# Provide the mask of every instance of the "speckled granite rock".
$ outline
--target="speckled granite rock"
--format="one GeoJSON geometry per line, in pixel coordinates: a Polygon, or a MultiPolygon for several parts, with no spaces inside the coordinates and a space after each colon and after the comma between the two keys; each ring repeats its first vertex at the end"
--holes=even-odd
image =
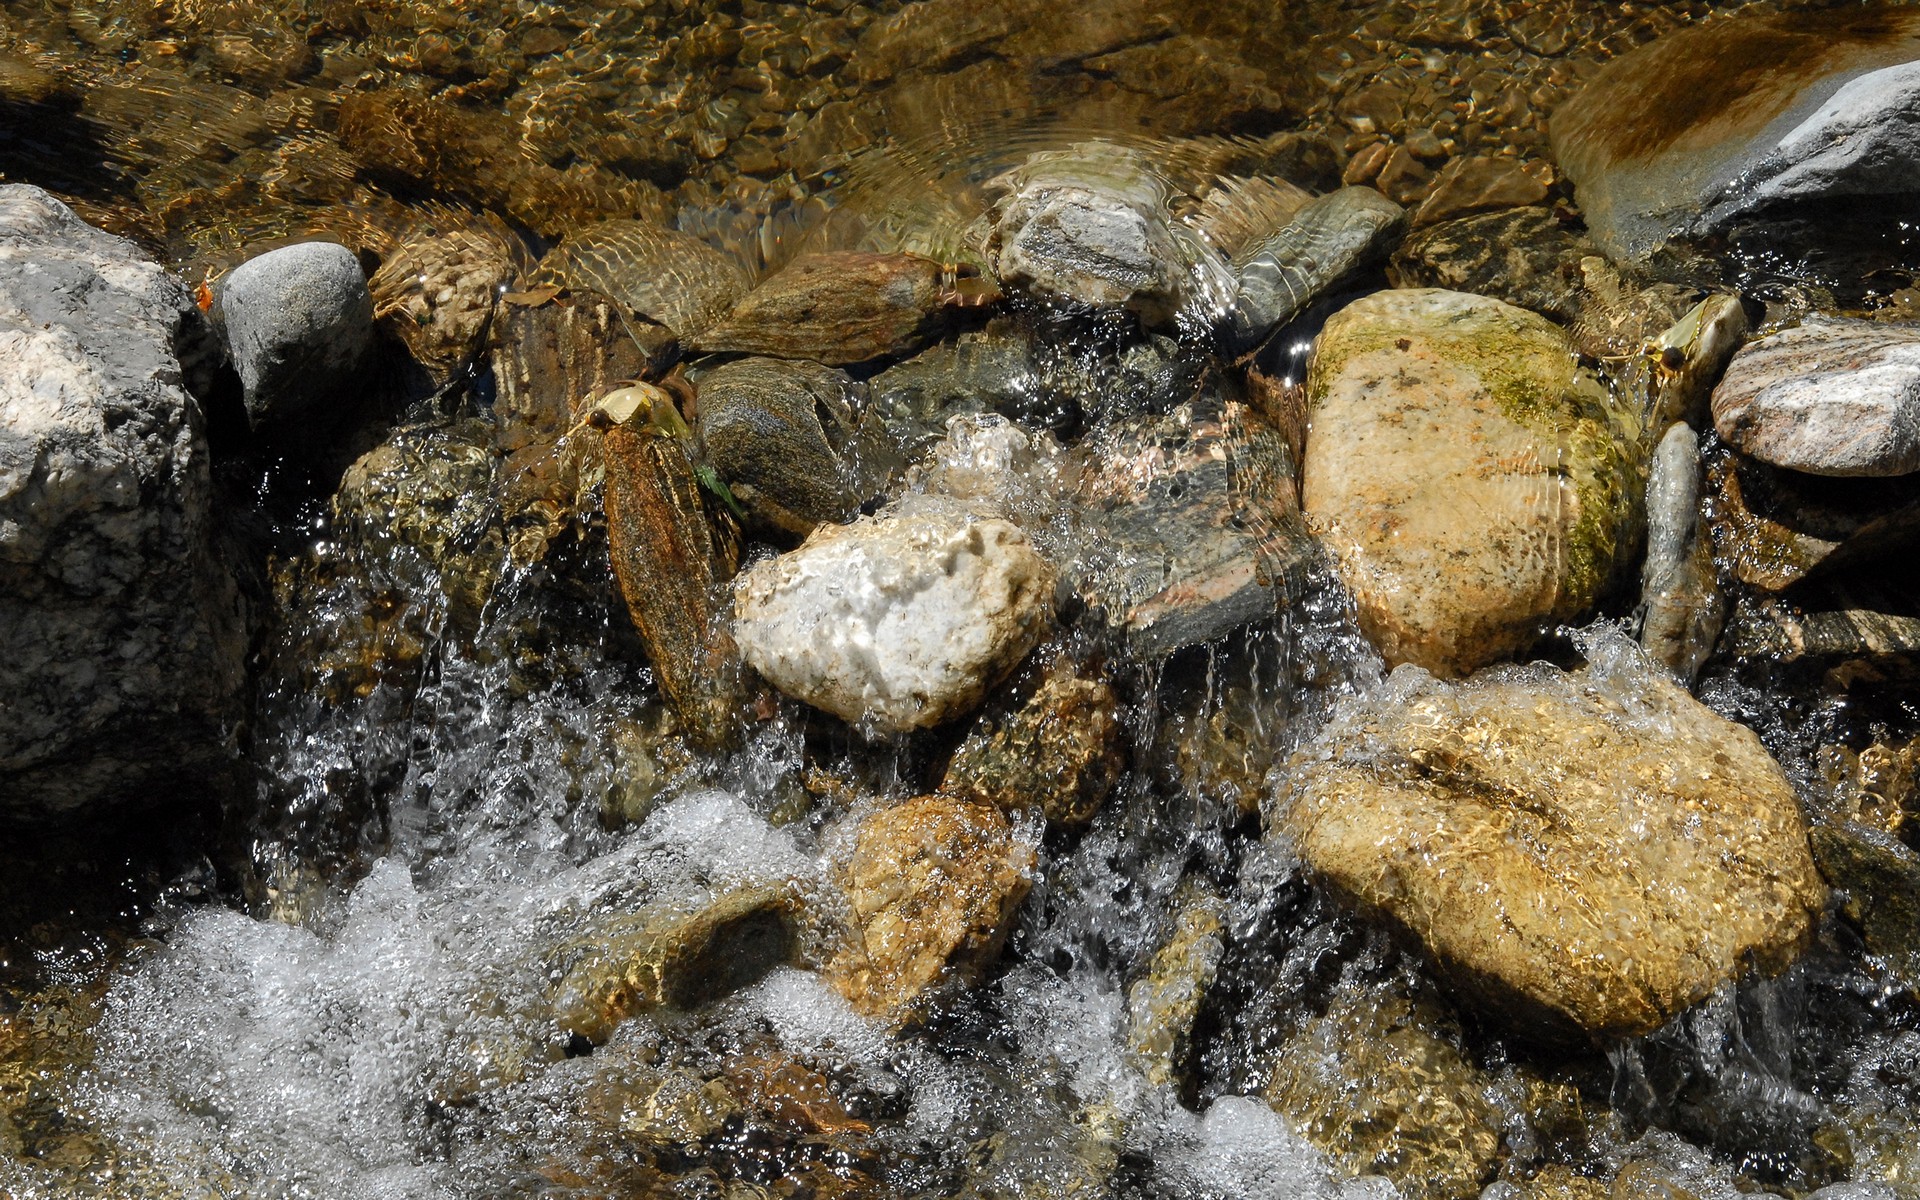
{"type": "Polygon", "coordinates": [[[210,476],[198,407],[184,388],[176,348],[199,317],[185,286],[124,241],[92,228],[42,190],[18,185],[0,188],[0,818],[46,816],[117,803],[153,803],[182,792],[201,792],[231,765],[233,727],[240,717],[246,642],[235,586],[212,552],[209,510],[210,476]]]}

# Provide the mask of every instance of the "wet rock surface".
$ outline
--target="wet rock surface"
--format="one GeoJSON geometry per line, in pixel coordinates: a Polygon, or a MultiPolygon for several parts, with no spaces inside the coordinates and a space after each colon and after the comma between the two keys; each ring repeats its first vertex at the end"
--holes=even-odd
{"type": "Polygon", "coordinates": [[[1282,1048],[1264,1099],[1299,1125],[1308,1137],[1356,1173],[1378,1173],[1394,1181],[1406,1196],[1452,1200],[1478,1196],[1494,1172],[1500,1146],[1495,1111],[1488,1098],[1488,1079],[1467,1062],[1458,1046],[1458,1033],[1434,1006],[1397,995],[1357,998],[1307,1022],[1282,1048]],[[1367,1079],[1366,1088],[1350,1089],[1349,1079],[1367,1079]]]}
{"type": "Polygon", "coordinates": [[[1718,590],[1707,520],[1700,507],[1702,475],[1697,434],[1684,423],[1676,423],[1662,438],[1654,454],[1647,485],[1647,548],[1641,575],[1641,645],[1684,682],[1691,683],[1717,643],[1725,616],[1725,603],[1718,590]]]}
{"type": "Polygon", "coordinates": [[[1920,470],[1920,331],[1899,324],[1817,318],[1750,343],[1734,356],[1712,398],[1713,423],[1722,437],[1745,453],[1775,466],[1826,476],[1894,476],[1920,470]]]}
{"type": "Polygon", "coordinates": [[[1082,596],[1145,658],[1225,635],[1241,625],[1273,614],[1283,603],[1289,579],[1310,551],[1293,486],[1293,458],[1283,434],[1244,402],[1203,397],[1167,413],[1118,423],[1089,442],[1074,500],[1085,547],[1068,570],[1082,596]]]}
{"type": "Polygon", "coordinates": [[[1622,440],[1633,436],[1632,419],[1618,412],[1595,378],[1574,366],[1563,333],[1543,319],[1498,301],[1459,293],[1419,289],[1383,292],[1356,302],[1331,319],[1316,345],[1307,385],[1313,427],[1302,472],[1302,506],[1356,600],[1361,624],[1391,663],[1411,662],[1444,674],[1461,674],[1527,646],[1544,624],[1574,616],[1594,604],[1634,542],[1635,480],[1622,440]]]}
{"type": "Polygon", "coordinates": [[[852,722],[871,721],[881,729],[902,730],[941,723],[967,711],[1037,643],[1051,619],[1053,572],[1017,527],[996,518],[980,518],[958,504],[928,499],[895,513],[842,526],[821,526],[799,549],[748,569],[735,584],[735,633],[746,660],[780,690],[852,722]]]}
{"type": "Polygon", "coordinates": [[[1385,259],[1399,239],[1405,224],[1405,211],[1370,188],[1344,188],[1306,204],[1286,224],[1243,250],[1235,259],[1237,286],[1231,318],[1233,344],[1241,353],[1255,347],[1281,325],[1366,268],[1385,259]]]}
{"type": "Polygon", "coordinates": [[[1799,195],[1825,199],[1859,192],[1891,200],[1912,195],[1915,182],[1889,161],[1888,140],[1912,135],[1903,117],[1875,117],[1889,97],[1900,94],[1901,66],[1920,54],[1920,23],[1898,5],[1858,9],[1760,15],[1724,20],[1675,34],[1612,64],[1554,116],[1554,146],[1598,241],[1623,259],[1644,259],[1668,240],[1709,233],[1771,201],[1799,195]],[[1864,122],[1876,130],[1872,136],[1846,136],[1864,122]]]}
{"type": "Polygon", "coordinates": [[[976,977],[997,952],[1030,885],[1035,852],[1019,839],[996,807],[931,795],[878,811],[861,822],[853,851],[845,869],[845,889],[853,923],[848,948],[828,969],[834,985],[860,1011],[902,1019],[940,992],[976,977]]]}
{"type": "Polygon", "coordinates": [[[1511,1023],[1537,1034],[1570,1028],[1601,1037],[1651,1032],[1748,966],[1782,970],[1803,946],[1824,896],[1807,847],[1807,830],[1787,778],[1752,734],[1701,705],[1621,643],[1589,643],[1595,662],[1570,676],[1545,665],[1494,670],[1453,686],[1403,667],[1379,701],[1349,710],[1320,744],[1296,760],[1273,816],[1310,865],[1363,905],[1402,924],[1470,988],[1497,998],[1511,1023]]]}
{"type": "Polygon", "coordinates": [[[0,607],[7,715],[0,725],[0,816],[39,819],[104,807],[163,803],[218,785],[234,765],[233,728],[241,716],[246,636],[236,585],[215,552],[210,469],[202,413],[184,386],[179,351],[191,347],[198,318],[186,288],[126,242],[92,228],[39,188],[12,184],[0,192],[0,454],[0,607]]]}
{"type": "Polygon", "coordinates": [[[845,521],[880,490],[896,461],[886,434],[868,417],[863,389],[842,372],[816,364],[749,358],[729,362],[699,376],[697,427],[704,456],[758,527],[803,536],[819,523],[845,521]]]}
{"type": "Polygon", "coordinates": [[[1119,779],[1124,765],[1118,716],[1119,699],[1100,671],[1082,668],[1063,653],[1034,678],[1023,699],[1004,713],[982,714],[953,754],[940,787],[942,793],[991,803],[1009,813],[1038,808],[1050,822],[1082,826],[1091,819],[1119,779]]]}

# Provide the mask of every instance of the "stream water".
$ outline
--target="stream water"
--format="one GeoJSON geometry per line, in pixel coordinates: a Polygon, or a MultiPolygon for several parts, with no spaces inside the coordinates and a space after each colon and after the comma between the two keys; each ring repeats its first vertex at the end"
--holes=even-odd
{"type": "MultiPolygon", "coordinates": [[[[594,1045],[555,1026],[549,1006],[568,941],[605,914],[694,910],[745,890],[770,889],[805,907],[835,894],[860,813],[929,790],[953,737],[863,731],[790,701],[763,700],[738,747],[707,753],[683,738],[626,612],[593,511],[524,556],[515,481],[545,461],[500,451],[515,415],[497,351],[373,387],[366,421],[318,450],[248,435],[210,415],[223,531],[257,620],[243,785],[182,803],[164,822],[5,852],[0,952],[0,1193],[14,1198],[969,1197],[1317,1198],[1805,1195],[1849,1179],[1920,1197],[1920,1014],[1909,986],[1833,911],[1786,974],[1742,981],[1645,1038],[1542,1050],[1448,987],[1411,943],[1342,905],[1260,828],[1259,805],[1339,702],[1380,694],[1388,672],[1325,561],[1290,570],[1269,615],[1170,655],[1131,655],[1072,625],[1048,647],[1108,655],[1126,769],[1084,829],[1016,815],[1011,837],[1037,855],[1031,888],[983,979],[905,1031],[856,1011],[819,971],[830,933],[802,927],[797,951],[708,1002],[635,1014],[594,1045]],[[1218,919],[1218,963],[1168,1079],[1134,1045],[1135,991],[1197,900],[1218,919]],[[441,467],[402,470],[335,502],[346,467],[379,443],[441,467]]],[[[382,260],[424,219],[497,233],[523,289],[552,245],[596,219],[637,218],[683,231],[762,275],[807,250],[903,250],[966,265],[990,180],[1034,155],[1099,141],[1136,150],[1159,199],[1178,211],[1230,176],[1271,173],[1323,192],[1376,143],[1433,149],[1405,166],[1412,204],[1450,156],[1506,155],[1568,205],[1544,132],[1550,111],[1613,56],[1732,5],[1564,0],[1261,3],[765,0],[384,0],[6,0],[0,14],[0,173],[47,187],[197,283],[282,240],[327,235],[382,260]]],[[[1711,708],[1756,730],[1810,806],[1829,784],[1832,748],[1901,743],[1920,726],[1911,689],[1866,687],[1723,646],[1694,690],[1711,708]]],[[[1016,308],[1006,320],[1046,351],[1029,375],[994,382],[1026,397],[1021,420],[1071,446],[1118,414],[1165,409],[1166,379],[1219,360],[1200,320],[1174,325],[1138,369],[1134,331],[1016,308]]],[[[1620,594],[1536,651],[1562,667],[1621,650],[1635,597],[1620,594]]],[[[1047,552],[1069,554],[1088,536],[1038,467],[1009,500],[1047,552]]],[[[1305,313],[1264,360],[1289,385],[1331,303],[1305,313]]],[[[580,429],[538,448],[558,462],[580,429]]]]}

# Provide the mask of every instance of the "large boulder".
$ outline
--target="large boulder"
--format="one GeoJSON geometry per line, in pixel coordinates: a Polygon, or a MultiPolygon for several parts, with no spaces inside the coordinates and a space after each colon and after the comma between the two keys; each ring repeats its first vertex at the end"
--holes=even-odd
{"type": "Polygon", "coordinates": [[[780,691],[850,721],[870,721],[881,729],[899,731],[935,725],[968,711],[1031,650],[1051,621],[1055,574],[1018,527],[998,518],[984,518],[954,502],[921,496],[892,514],[844,525],[820,525],[798,550],[755,565],[736,580],[734,602],[736,640],[747,661],[780,691]]]}
{"type": "Polygon", "coordinates": [[[1771,205],[1842,198],[1912,202],[1920,193],[1920,113],[1920,11],[1884,4],[1745,16],[1703,23],[1672,34],[1610,63],[1588,86],[1553,115],[1552,142],[1596,240],[1614,256],[1642,261],[1669,240],[1711,233],[1771,205]]]}
{"type": "Polygon", "coordinates": [[[1707,709],[1618,634],[1587,639],[1588,665],[1570,674],[1547,664],[1499,667],[1452,685],[1411,667],[1397,670],[1380,692],[1348,704],[1317,743],[1294,758],[1271,815],[1312,869],[1360,905],[1408,930],[1490,1012],[1539,1037],[1640,1035],[1654,1030],[1747,967],[1781,970],[1801,949],[1825,900],[1793,788],[1753,733],[1707,709]]]}
{"type": "Polygon", "coordinates": [[[187,288],[124,240],[93,229],[41,189],[14,184],[0,189],[0,697],[0,817],[45,817],[120,802],[151,802],[202,791],[231,767],[244,680],[245,635],[236,587],[211,549],[209,463],[197,405],[185,389],[177,349],[189,339],[199,317],[187,288]]]}
{"type": "Polygon", "coordinates": [[[1734,356],[1712,397],[1713,419],[1720,435],[1739,450],[1772,465],[1819,475],[1886,477],[1920,471],[1920,328],[1897,323],[1819,317],[1748,344],[1734,356]]]}
{"type": "Polygon", "coordinates": [[[1417,289],[1380,292],[1349,305],[1328,322],[1316,346],[1306,385],[1313,423],[1304,458],[1303,503],[1310,525],[1333,551],[1339,576],[1355,596],[1360,624],[1391,663],[1413,662],[1438,674],[1459,675],[1528,646],[1542,627],[1573,617],[1594,604],[1632,547],[1639,486],[1634,460],[1635,423],[1575,361],[1564,333],[1543,318],[1500,301],[1451,291],[1417,289]]]}

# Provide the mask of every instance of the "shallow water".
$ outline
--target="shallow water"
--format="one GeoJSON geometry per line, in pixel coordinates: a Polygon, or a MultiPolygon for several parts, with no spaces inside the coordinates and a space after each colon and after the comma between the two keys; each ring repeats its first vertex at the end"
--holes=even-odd
{"type": "MultiPolygon", "coordinates": [[[[904,1035],[857,1013],[814,972],[784,965],[706,1006],[634,1016],[592,1052],[556,1030],[547,1007],[561,946],[596,918],[767,887],[830,908],[859,814],[922,790],[945,749],[937,737],[868,735],[789,704],[772,706],[739,750],[702,756],[677,737],[617,595],[602,526],[588,520],[533,566],[506,555],[516,531],[493,489],[526,462],[490,457],[425,518],[398,501],[337,527],[326,502],[357,443],[316,464],[215,431],[232,537],[263,559],[252,788],[172,830],[173,844],[100,847],[67,896],[10,899],[0,975],[0,1190],[17,1197],[905,1196],[1379,1198],[1403,1194],[1371,1164],[1340,1159],[1263,1099],[1278,1053],[1322,1028],[1312,1065],[1329,1097],[1391,1092],[1407,1072],[1340,1043],[1343,1015],[1407,1007],[1460,1059],[1499,1150],[1486,1195],[1518,1198],[1542,1170],[1601,1180],[1638,1161],[1702,1200],[1768,1187],[1797,1196],[1844,1177],[1920,1190],[1920,1009],[1834,920],[1788,976],[1731,989],[1657,1034],[1603,1053],[1539,1052],[1457,1005],[1414,955],[1322,894],[1254,816],[1274,766],[1319,730],[1334,704],[1384,687],[1385,670],[1323,562],[1289,572],[1273,617],[1156,664],[1117,663],[1130,768],[1084,833],[1015,822],[1043,863],[1004,952],[982,985],[904,1035]],[[1130,995],[1195,893],[1217,901],[1226,947],[1179,1080],[1158,1082],[1128,1044],[1130,995]]],[[[198,281],[279,240],[325,233],[377,260],[395,252],[424,212],[503,230],[518,268],[593,220],[638,217],[692,234],[759,277],[811,249],[905,250],[967,264],[994,179],[1040,153],[1104,142],[1138,156],[1139,182],[1184,212],[1225,178],[1270,172],[1321,192],[1375,142],[1432,142],[1435,154],[1404,166],[1415,189],[1449,156],[1507,154],[1567,199],[1546,153],[1546,114],[1613,55],[1729,5],[1629,3],[1085,3],[389,3],[13,0],[0,13],[0,175],[45,185],[198,281]]],[[[1805,794],[1817,790],[1820,747],[1912,731],[1920,713],[1898,688],[1863,696],[1730,655],[1711,665],[1700,696],[1758,731],[1805,794]]],[[[1045,346],[1035,421],[1070,443],[1108,416],[1167,405],[1156,389],[1215,354],[1203,303],[1166,339],[1167,372],[1120,370],[1124,332],[1016,310],[1013,320],[1045,346]]],[[[440,389],[395,384],[388,418],[430,456],[494,443],[499,380],[479,361],[440,389]]],[[[1054,550],[1083,538],[1038,467],[1030,490],[1001,497],[1054,550]]],[[[1322,312],[1310,312],[1268,353],[1276,376],[1295,373],[1322,312]]],[[[1564,665],[1581,653],[1559,638],[1541,652],[1564,665]]]]}

